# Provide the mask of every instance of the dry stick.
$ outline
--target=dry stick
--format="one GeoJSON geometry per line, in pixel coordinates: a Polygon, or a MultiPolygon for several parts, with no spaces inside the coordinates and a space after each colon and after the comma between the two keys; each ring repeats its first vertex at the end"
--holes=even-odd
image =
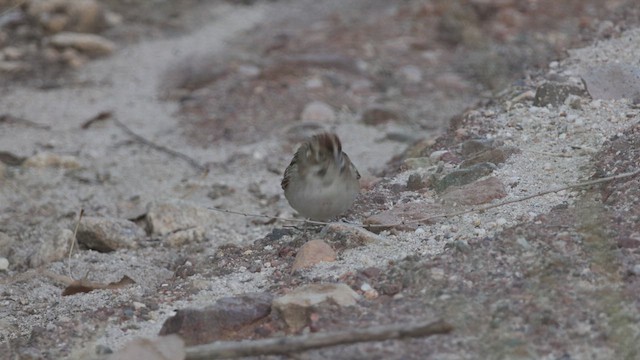
{"type": "Polygon", "coordinates": [[[113,117],[112,120],[115,124],[132,137],[138,141],[152,148],[170,155],[177,158],[181,159],[185,161],[193,167],[203,172],[208,172],[208,169],[202,165],[194,159],[184,154],[168,148],[157,144],[141,136],[134,132],[117,118],[113,117]]]}
{"type": "Polygon", "coordinates": [[[318,333],[300,336],[237,342],[230,341],[226,342],[218,342],[186,348],[186,360],[229,358],[264,355],[284,354],[343,344],[350,344],[359,342],[378,341],[393,339],[424,337],[439,334],[446,334],[452,331],[454,327],[442,320],[430,323],[402,324],[375,326],[365,329],[350,330],[328,333],[318,333]]]}
{"type": "MultiPolygon", "coordinates": [[[[364,228],[390,228],[408,224],[421,223],[438,218],[445,218],[452,217],[474,212],[480,212],[514,203],[525,201],[537,197],[570,189],[588,186],[635,176],[640,174],[640,170],[635,171],[598,179],[561,187],[544,191],[521,198],[511,200],[478,208],[473,208],[449,213],[434,215],[420,219],[405,221],[395,224],[377,224],[363,225],[346,222],[350,225],[360,226],[364,228]]],[[[296,222],[301,222],[320,225],[329,225],[329,222],[316,221],[301,219],[288,218],[257,214],[252,214],[231,210],[209,207],[208,209],[225,213],[240,215],[247,217],[265,218],[296,222]]]]}
{"type": "Polygon", "coordinates": [[[71,271],[71,258],[74,246],[77,240],[76,237],[79,226],[80,223],[84,213],[84,209],[81,208],[78,218],[78,220],[75,227],[71,241],[71,245],[69,250],[68,259],[68,276],[73,279],[74,278],[71,271]]]}

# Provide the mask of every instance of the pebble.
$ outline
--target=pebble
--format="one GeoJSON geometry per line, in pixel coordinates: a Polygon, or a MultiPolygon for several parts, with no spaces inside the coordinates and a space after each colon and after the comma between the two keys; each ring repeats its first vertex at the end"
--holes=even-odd
{"type": "Polygon", "coordinates": [[[336,259],[336,252],[331,247],[331,246],[322,240],[315,240],[307,241],[298,251],[291,270],[294,271],[312,267],[321,262],[334,262],[336,259]]]}
{"type": "Polygon", "coordinates": [[[181,230],[203,226],[203,224],[215,224],[219,222],[217,214],[205,208],[197,206],[184,202],[153,202],[150,206],[145,218],[147,227],[150,231],[151,235],[158,236],[164,236],[181,230]]]}
{"type": "Polygon", "coordinates": [[[52,36],[49,40],[50,44],[56,47],[66,48],[69,47],[73,48],[87,55],[97,57],[111,54],[116,48],[115,43],[101,36],[93,34],[62,32],[52,36]]]}
{"type": "Polygon", "coordinates": [[[420,83],[423,79],[423,77],[421,69],[416,66],[412,65],[407,65],[400,68],[400,73],[404,80],[405,80],[410,83],[420,83]]]}
{"type": "Polygon", "coordinates": [[[336,121],[336,116],[335,112],[331,106],[323,102],[319,101],[314,101],[307,104],[304,108],[301,115],[301,120],[304,122],[330,123],[336,121]]]}
{"type": "Polygon", "coordinates": [[[305,82],[305,87],[308,89],[319,89],[323,87],[323,81],[318,77],[314,77],[307,79],[305,82]]]}
{"type": "Polygon", "coordinates": [[[637,276],[640,276],[640,264],[636,264],[636,266],[635,264],[631,270],[632,273],[637,276]]]}
{"type": "Polygon", "coordinates": [[[496,199],[504,198],[507,194],[504,184],[496,177],[491,177],[486,179],[477,181],[469,184],[458,187],[449,187],[441,196],[442,200],[447,204],[468,205],[475,205],[484,204],[496,199]]]}
{"type": "Polygon", "coordinates": [[[75,156],[65,155],[61,155],[45,152],[39,153],[28,158],[27,158],[23,164],[25,166],[38,168],[49,167],[55,167],[67,169],[76,169],[81,167],[79,160],[75,156]]]}
{"type": "Polygon", "coordinates": [[[490,174],[496,169],[496,165],[489,163],[480,163],[467,168],[453,171],[435,182],[434,187],[437,192],[442,192],[451,186],[460,186],[472,183],[474,181],[490,174]]]}
{"type": "Polygon", "coordinates": [[[320,233],[320,237],[325,241],[339,248],[352,248],[365,245],[376,242],[384,242],[385,240],[380,236],[359,226],[352,225],[341,223],[332,223],[325,226],[320,233]]]}
{"type": "Polygon", "coordinates": [[[427,220],[420,223],[404,223],[406,222],[428,218],[432,215],[438,215],[445,212],[440,204],[421,202],[411,202],[397,205],[390,209],[371,216],[365,219],[363,223],[366,225],[376,225],[376,227],[372,227],[371,231],[378,233],[392,228],[404,231],[414,231],[421,225],[433,224],[441,218],[435,218],[427,220]]]}

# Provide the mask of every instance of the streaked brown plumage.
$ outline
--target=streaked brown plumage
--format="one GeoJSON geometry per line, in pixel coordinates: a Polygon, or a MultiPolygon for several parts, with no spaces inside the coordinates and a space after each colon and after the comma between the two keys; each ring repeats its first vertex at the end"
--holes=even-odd
{"type": "Polygon", "coordinates": [[[285,171],[281,184],[289,204],[303,216],[313,220],[327,220],[343,213],[350,207],[359,193],[360,187],[359,182],[360,174],[347,155],[342,150],[342,146],[338,136],[332,133],[321,133],[312,137],[298,148],[290,164],[285,171]]]}

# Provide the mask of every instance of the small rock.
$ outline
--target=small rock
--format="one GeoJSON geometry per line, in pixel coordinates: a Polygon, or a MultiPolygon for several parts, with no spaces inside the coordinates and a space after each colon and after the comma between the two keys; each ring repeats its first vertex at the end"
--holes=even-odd
{"type": "Polygon", "coordinates": [[[235,193],[235,189],[227,185],[223,184],[216,184],[212,185],[211,189],[207,194],[208,197],[213,200],[217,199],[221,197],[227,196],[232,194],[235,193]]]}
{"type": "Polygon", "coordinates": [[[249,293],[242,296],[221,298],[213,305],[200,309],[185,309],[177,310],[176,315],[166,320],[158,335],[179,334],[188,346],[207,343],[218,340],[227,340],[233,338],[236,331],[269,315],[271,311],[271,305],[273,298],[269,293],[249,293]]]}
{"type": "Polygon", "coordinates": [[[70,47],[90,56],[102,56],[111,54],[116,48],[115,43],[105,38],[98,35],[81,33],[62,32],[52,36],[49,40],[51,44],[54,46],[63,48],[70,47]]]}
{"type": "Polygon", "coordinates": [[[504,163],[510,156],[519,151],[517,148],[511,147],[502,147],[500,148],[495,148],[487,150],[476,155],[470,158],[463,161],[459,166],[461,168],[467,168],[474,165],[482,163],[491,163],[495,165],[499,165],[504,163]]]}
{"type": "Polygon", "coordinates": [[[56,167],[68,169],[76,169],[81,167],[80,163],[76,157],[67,155],[60,155],[51,153],[43,152],[27,158],[23,164],[25,166],[40,168],[47,167],[56,167]]]}
{"type": "Polygon", "coordinates": [[[407,65],[400,68],[400,73],[403,79],[410,83],[417,83],[421,82],[423,78],[421,69],[416,66],[412,65],[407,65]]]}
{"type": "Polygon", "coordinates": [[[375,242],[384,242],[385,239],[361,227],[342,223],[330,223],[324,227],[320,233],[320,237],[340,249],[353,248],[375,242]]]}
{"type": "Polygon", "coordinates": [[[199,227],[190,228],[182,230],[177,231],[169,234],[163,238],[162,243],[170,247],[179,247],[185,244],[196,243],[206,240],[206,232],[203,227],[197,226],[199,227]]]}
{"type": "Polygon", "coordinates": [[[480,178],[491,174],[497,167],[491,163],[480,163],[482,164],[477,164],[465,169],[456,170],[448,174],[439,180],[435,181],[434,188],[437,192],[441,192],[451,186],[460,186],[468,184],[480,178]]]}
{"type": "Polygon", "coordinates": [[[402,119],[402,115],[393,109],[382,105],[376,104],[377,105],[372,105],[367,108],[362,112],[361,119],[362,122],[367,125],[374,126],[387,123],[393,121],[397,121],[402,119]]]}
{"type": "Polygon", "coordinates": [[[336,117],[335,112],[332,107],[325,103],[320,101],[315,101],[307,104],[304,108],[301,115],[301,120],[305,122],[330,123],[335,121],[336,117]]]}
{"type": "Polygon", "coordinates": [[[632,267],[631,272],[636,276],[640,276],[640,264],[637,264],[632,267]]]}
{"type": "Polygon", "coordinates": [[[336,259],[336,252],[325,242],[321,240],[312,240],[305,243],[298,251],[292,267],[292,271],[308,268],[312,267],[321,262],[334,262],[336,259]]]}
{"type": "Polygon", "coordinates": [[[102,252],[108,252],[123,248],[137,248],[140,240],[146,236],[144,230],[132,222],[124,219],[111,218],[107,217],[91,217],[89,216],[82,219],[78,228],[77,237],[78,242],[86,246],[87,248],[102,252]]]}
{"type": "Polygon", "coordinates": [[[424,181],[422,176],[419,174],[411,174],[408,179],[406,184],[407,190],[414,191],[420,190],[421,189],[427,186],[426,182],[424,181]]]}
{"type": "Polygon", "coordinates": [[[323,87],[323,83],[321,78],[317,77],[313,77],[305,81],[305,87],[308,89],[319,89],[323,87]]]}
{"type": "Polygon", "coordinates": [[[259,67],[252,65],[239,65],[237,69],[238,73],[246,77],[253,78],[259,76],[261,72],[259,67]]]}
{"type": "Polygon", "coordinates": [[[330,302],[341,307],[351,306],[355,305],[360,296],[348,286],[344,284],[311,284],[299,287],[289,293],[274,300],[273,299],[272,308],[276,315],[280,317],[293,332],[298,331],[308,325],[310,320],[310,314],[314,307],[323,303],[330,302]]]}
{"type": "Polygon", "coordinates": [[[69,249],[74,240],[72,231],[68,229],[61,229],[54,237],[49,239],[45,238],[43,240],[36,252],[29,259],[29,265],[32,267],[38,267],[45,264],[63,259],[68,255],[69,249]]]}
{"type": "Polygon", "coordinates": [[[498,146],[493,139],[472,139],[464,142],[460,145],[461,150],[461,154],[466,158],[470,158],[476,155],[490,150],[498,146]]]}
{"type": "Polygon", "coordinates": [[[469,205],[477,205],[487,203],[495,199],[503,198],[507,195],[505,187],[499,179],[495,177],[492,177],[462,186],[449,188],[441,197],[446,204],[469,205]]]}
{"type": "Polygon", "coordinates": [[[392,209],[373,215],[364,220],[365,227],[370,226],[368,229],[376,233],[394,228],[399,230],[408,231],[414,231],[419,225],[432,224],[441,218],[435,218],[429,219],[430,216],[439,215],[444,212],[443,208],[437,204],[422,202],[411,202],[394,206],[392,209]],[[422,219],[426,219],[418,222],[414,222],[422,219]]]}
{"type": "Polygon", "coordinates": [[[183,230],[194,228],[208,224],[215,224],[220,221],[216,214],[208,209],[180,202],[155,202],[150,205],[145,219],[148,231],[153,235],[162,236],[183,230]]]}
{"type": "Polygon", "coordinates": [[[554,83],[556,82],[548,82],[539,86],[536,90],[533,105],[537,107],[545,107],[549,105],[556,107],[562,105],[568,97],[570,95],[577,95],[581,96],[586,95],[586,91],[579,87],[573,85],[554,83]]]}
{"type": "Polygon", "coordinates": [[[9,267],[9,263],[8,259],[4,258],[5,257],[0,257],[0,271],[7,271],[9,267]]]}

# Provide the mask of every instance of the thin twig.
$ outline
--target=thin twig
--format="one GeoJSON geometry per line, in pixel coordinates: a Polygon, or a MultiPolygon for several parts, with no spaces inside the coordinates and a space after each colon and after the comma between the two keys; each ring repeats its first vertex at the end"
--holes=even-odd
{"type": "MultiPolygon", "coordinates": [[[[537,197],[566,190],[594,185],[635,176],[640,174],[640,170],[635,171],[612,176],[560,187],[536,193],[531,195],[516,199],[510,200],[495,204],[447,213],[433,215],[428,217],[412,220],[404,221],[400,223],[392,224],[376,224],[364,225],[346,222],[346,224],[362,227],[366,229],[379,228],[390,228],[410,224],[423,223],[433,219],[454,217],[474,212],[482,212],[490,209],[528,200],[537,197]]],[[[329,222],[315,221],[303,219],[296,219],[257,214],[253,214],[219,208],[209,207],[208,209],[225,213],[240,215],[247,217],[267,218],[293,222],[298,222],[311,224],[324,225],[330,224],[329,222]]]]}
{"type": "Polygon", "coordinates": [[[454,328],[449,324],[441,320],[430,323],[425,322],[414,324],[400,324],[376,326],[366,329],[360,329],[327,333],[319,333],[290,337],[237,342],[232,341],[226,342],[216,342],[209,344],[190,347],[186,348],[186,360],[232,358],[262,355],[285,354],[310,350],[325,347],[371,341],[382,341],[392,339],[427,337],[433,335],[450,333],[454,328]]]}
{"type": "Polygon", "coordinates": [[[636,171],[598,179],[552,189],[536,193],[531,195],[516,199],[505,201],[497,204],[493,204],[477,208],[473,208],[449,213],[433,215],[431,216],[419,219],[407,221],[396,224],[378,224],[366,225],[365,228],[388,227],[392,227],[415,223],[422,223],[437,218],[444,218],[458,216],[473,212],[482,212],[491,209],[523,201],[553,193],[576,188],[589,186],[611,181],[634,176],[640,174],[640,170],[636,170],[636,171]]]}
{"type": "MultiPolygon", "coordinates": [[[[323,225],[327,225],[331,223],[327,222],[317,221],[305,219],[289,218],[268,215],[258,214],[254,214],[237,211],[212,207],[208,207],[207,209],[224,213],[232,214],[237,215],[241,215],[246,217],[261,218],[273,219],[292,222],[297,222],[310,224],[323,225]]],[[[351,224],[354,225],[359,225],[357,224],[351,224]]]]}
{"type": "Polygon", "coordinates": [[[80,223],[84,213],[84,209],[81,208],[75,228],[73,234],[71,241],[71,243],[68,256],[68,264],[67,262],[68,270],[68,275],[70,278],[74,278],[72,274],[71,267],[71,258],[74,246],[77,240],[76,236],[79,226],[80,223]]]}
{"type": "Polygon", "coordinates": [[[193,167],[202,172],[208,172],[207,168],[194,159],[184,154],[155,143],[149,140],[134,132],[117,118],[113,117],[112,120],[115,124],[132,137],[136,140],[154,149],[165,153],[169,155],[183,160],[193,167]]]}

